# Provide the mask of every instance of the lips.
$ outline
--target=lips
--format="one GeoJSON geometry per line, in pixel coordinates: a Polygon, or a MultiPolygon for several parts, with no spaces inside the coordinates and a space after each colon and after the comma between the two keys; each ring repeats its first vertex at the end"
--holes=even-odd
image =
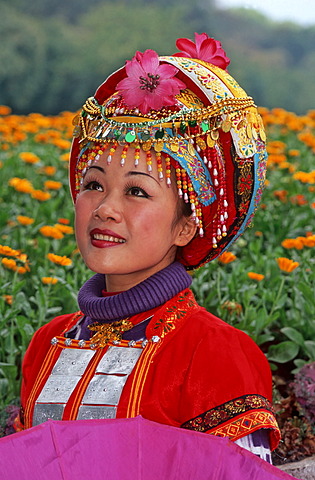
{"type": "Polygon", "coordinates": [[[90,233],[91,238],[91,242],[94,246],[99,247],[113,246],[121,244],[123,244],[127,241],[124,238],[114,232],[113,232],[109,230],[105,230],[93,229],[90,233]]]}

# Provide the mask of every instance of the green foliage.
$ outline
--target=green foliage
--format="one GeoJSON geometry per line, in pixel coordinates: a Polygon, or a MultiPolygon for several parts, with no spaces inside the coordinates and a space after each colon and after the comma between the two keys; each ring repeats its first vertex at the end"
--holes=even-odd
{"type": "MultiPolygon", "coordinates": [[[[303,237],[307,232],[312,232],[314,227],[314,210],[310,207],[314,197],[312,189],[294,179],[292,175],[282,168],[270,168],[268,178],[270,183],[265,190],[263,197],[264,209],[259,209],[254,220],[254,226],[246,231],[231,249],[237,258],[229,264],[222,264],[217,259],[196,272],[193,287],[198,300],[208,310],[240,329],[246,331],[265,352],[275,368],[277,364],[293,362],[295,366],[293,372],[297,371],[303,364],[315,360],[315,324],[314,320],[315,304],[315,261],[313,248],[305,247],[301,250],[283,248],[280,243],[287,238],[303,237]],[[299,267],[291,273],[280,272],[275,260],[279,257],[287,257],[300,263],[299,267]],[[283,188],[286,192],[287,201],[281,201],[275,197],[274,192],[283,188]],[[251,280],[247,274],[253,271],[266,277],[260,281],[251,280]],[[296,195],[302,195],[303,201],[301,205],[292,204],[296,195]]],[[[293,148],[301,150],[297,161],[291,163],[299,170],[310,171],[314,166],[312,152],[298,140],[294,133],[285,134],[280,138],[280,127],[270,130],[269,140],[281,138],[286,144],[286,152],[293,148]]]]}
{"type": "Polygon", "coordinates": [[[257,12],[245,9],[220,10],[212,0],[187,0],[179,2],[174,0],[91,0],[87,2],[80,0],[32,0],[13,0],[10,4],[5,0],[1,0],[0,33],[4,40],[0,53],[1,68],[0,77],[0,103],[11,106],[16,113],[38,111],[47,114],[55,114],[63,110],[78,110],[83,99],[91,95],[107,75],[124,64],[125,60],[132,57],[136,50],[155,49],[161,54],[171,54],[176,51],[175,40],[179,37],[193,37],[195,32],[205,32],[221,41],[232,61],[229,70],[258,104],[270,107],[280,106],[298,113],[314,108],[315,88],[315,58],[313,46],[315,41],[315,27],[302,28],[290,23],[279,23],[271,21],[257,12]]]}

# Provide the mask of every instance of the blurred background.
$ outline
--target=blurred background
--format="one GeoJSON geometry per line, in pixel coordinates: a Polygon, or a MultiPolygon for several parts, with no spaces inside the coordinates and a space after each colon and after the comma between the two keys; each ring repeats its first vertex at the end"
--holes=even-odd
{"type": "Polygon", "coordinates": [[[273,0],[260,2],[236,0],[34,0],[0,0],[0,103],[11,107],[16,114],[35,112],[46,114],[56,114],[62,111],[80,109],[83,99],[93,94],[96,88],[110,72],[119,67],[137,51],[152,48],[162,55],[176,53],[175,40],[179,37],[194,38],[194,32],[205,32],[219,40],[232,60],[228,70],[255,100],[258,105],[270,108],[281,107],[300,115],[315,107],[315,13],[310,0],[273,0]]]}

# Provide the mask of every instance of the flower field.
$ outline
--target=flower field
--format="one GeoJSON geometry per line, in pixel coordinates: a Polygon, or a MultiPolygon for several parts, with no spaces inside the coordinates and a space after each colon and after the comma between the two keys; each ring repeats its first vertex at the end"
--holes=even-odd
{"type": "MultiPolygon", "coordinates": [[[[266,353],[274,369],[285,366],[288,372],[293,373],[306,363],[315,360],[315,249],[315,229],[314,225],[315,201],[315,111],[299,117],[282,109],[260,110],[267,128],[269,157],[267,180],[262,205],[257,213],[253,224],[231,249],[206,267],[195,273],[193,287],[198,299],[208,310],[248,333],[266,353]]],[[[54,316],[77,310],[76,296],[81,284],[92,274],[86,268],[76,248],[73,230],[73,207],[68,189],[67,162],[73,129],[72,120],[74,114],[65,111],[56,117],[46,117],[39,114],[24,116],[12,115],[8,107],[0,106],[0,174],[1,178],[0,217],[0,410],[19,396],[21,359],[35,330],[54,316]]]]}

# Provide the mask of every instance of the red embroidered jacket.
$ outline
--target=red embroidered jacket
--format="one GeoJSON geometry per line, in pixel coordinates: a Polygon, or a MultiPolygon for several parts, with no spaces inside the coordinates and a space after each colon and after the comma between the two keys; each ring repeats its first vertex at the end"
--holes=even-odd
{"type": "MultiPolygon", "coordinates": [[[[146,329],[147,342],[144,348],[140,341],[132,347],[142,349],[140,355],[127,378],[116,406],[116,418],[126,418],[140,415],[152,421],[230,438],[236,440],[261,428],[269,428],[271,449],[276,447],[280,437],[278,427],[272,411],[272,386],[270,369],[265,356],[254,342],[244,333],[234,328],[208,312],[196,303],[191,291],[187,289],[169,301],[155,312],[146,329]]],[[[76,324],[82,313],[59,316],[36,332],[25,355],[23,366],[23,379],[21,396],[22,410],[22,428],[30,428],[33,424],[34,409],[58,359],[67,350],[84,351],[91,350],[91,342],[66,341],[63,334],[76,324]]],[[[113,344],[96,350],[83,375],[73,388],[63,410],[62,420],[77,419],[91,381],[98,372],[98,366],[113,344]]],[[[130,344],[123,339],[117,347],[130,349],[130,344]]]]}

